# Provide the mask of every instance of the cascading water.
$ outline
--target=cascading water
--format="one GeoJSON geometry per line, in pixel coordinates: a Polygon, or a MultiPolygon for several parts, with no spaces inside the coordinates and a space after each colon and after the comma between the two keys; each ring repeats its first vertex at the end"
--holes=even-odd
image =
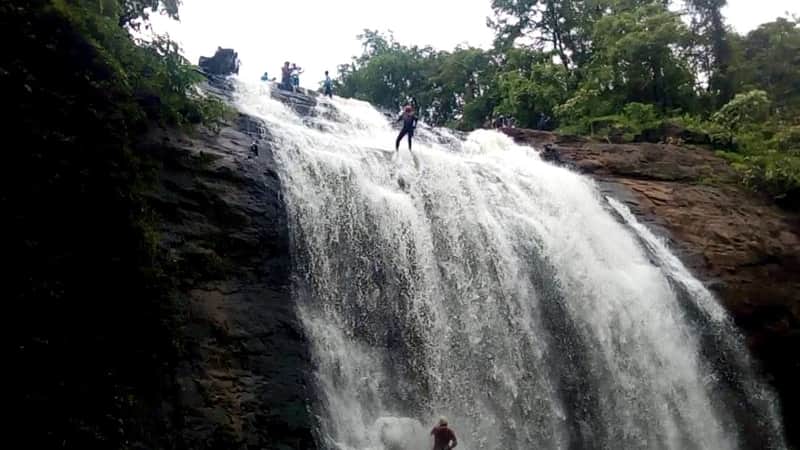
{"type": "Polygon", "coordinates": [[[289,212],[294,262],[294,292],[315,360],[322,447],[344,449],[430,449],[428,432],[436,416],[447,415],[463,449],[606,448],[707,449],[784,448],[782,432],[772,395],[753,374],[742,343],[723,310],[668,250],[620,204],[603,198],[590,179],[543,162],[534,149],[519,146],[498,133],[480,130],[462,138],[444,130],[421,129],[414,145],[420,168],[416,168],[403,142],[399,159],[391,156],[396,132],[386,117],[366,103],[342,99],[324,100],[305,118],[270,96],[266,87],[239,85],[238,106],[265,121],[279,167],[289,212]]]}

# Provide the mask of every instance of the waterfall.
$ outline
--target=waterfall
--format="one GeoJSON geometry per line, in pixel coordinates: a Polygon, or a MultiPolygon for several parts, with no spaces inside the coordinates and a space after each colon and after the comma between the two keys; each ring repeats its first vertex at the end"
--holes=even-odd
{"type": "Polygon", "coordinates": [[[535,149],[517,145],[498,132],[482,130],[465,135],[422,126],[414,140],[418,168],[403,142],[399,155],[394,154],[395,131],[389,118],[366,103],[339,98],[321,99],[307,116],[270,97],[269,87],[238,83],[237,104],[243,111],[262,118],[278,165],[288,210],[293,256],[293,293],[312,348],[316,385],[315,413],[320,417],[321,448],[393,450],[430,448],[429,430],[440,415],[447,416],[462,449],[700,449],[785,448],[775,399],[752,368],[741,337],[720,305],[656,236],[636,221],[624,205],[603,197],[591,179],[542,161],[535,149]]]}

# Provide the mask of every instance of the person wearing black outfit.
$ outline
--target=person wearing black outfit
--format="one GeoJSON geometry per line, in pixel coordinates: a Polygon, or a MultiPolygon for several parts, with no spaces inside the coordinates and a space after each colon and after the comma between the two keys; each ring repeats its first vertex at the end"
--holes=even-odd
{"type": "Polygon", "coordinates": [[[411,151],[412,145],[412,140],[418,119],[414,113],[413,109],[410,105],[406,105],[403,112],[397,122],[403,122],[403,127],[396,141],[396,152],[398,152],[400,143],[406,135],[408,138],[408,143],[409,151],[411,151]]]}

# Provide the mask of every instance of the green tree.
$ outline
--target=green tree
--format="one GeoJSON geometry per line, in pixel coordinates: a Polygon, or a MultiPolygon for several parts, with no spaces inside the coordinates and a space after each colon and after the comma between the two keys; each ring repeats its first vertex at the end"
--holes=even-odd
{"type": "MultiPolygon", "coordinates": [[[[171,17],[177,19],[181,0],[121,0],[120,7],[119,21],[120,26],[133,26],[138,28],[139,24],[148,20],[150,12],[158,12],[166,14],[171,17]]],[[[106,2],[113,3],[117,0],[100,0],[100,3],[106,2]]]]}
{"type": "MultiPolygon", "coordinates": [[[[438,54],[433,64],[433,75],[428,88],[435,98],[429,103],[432,108],[431,115],[431,124],[451,124],[461,127],[466,127],[465,123],[458,122],[463,118],[464,110],[468,104],[473,104],[470,111],[476,111],[482,102],[474,103],[479,99],[483,98],[490,91],[494,75],[494,69],[491,64],[491,58],[484,50],[473,48],[460,48],[452,52],[443,52],[438,54]]],[[[472,121],[471,117],[467,120],[472,121]]]]}
{"type": "MultiPolygon", "coordinates": [[[[609,98],[612,107],[619,111],[627,102],[649,103],[658,106],[662,111],[675,108],[691,109],[695,98],[694,87],[695,79],[683,52],[691,43],[691,34],[679,16],[658,1],[644,5],[618,11],[603,17],[595,24],[593,38],[594,53],[584,76],[586,86],[609,98]]],[[[610,114],[615,111],[603,111],[610,114]]]]}
{"type": "Polygon", "coordinates": [[[736,40],[737,54],[730,72],[734,80],[736,91],[741,92],[756,89],[764,90],[774,102],[775,113],[787,119],[800,116],[800,23],[795,20],[780,18],[775,21],[764,24],[743,37],[736,40]]]}
{"type": "Polygon", "coordinates": [[[492,0],[492,6],[495,16],[490,25],[497,31],[496,46],[506,49],[521,41],[529,43],[532,48],[545,51],[554,51],[565,70],[570,71],[581,65],[589,58],[591,43],[592,23],[604,14],[604,2],[591,0],[492,0]]]}
{"type": "Polygon", "coordinates": [[[395,110],[407,102],[415,103],[419,113],[426,122],[436,125],[449,125],[463,127],[464,111],[469,104],[468,122],[476,127],[481,121],[479,112],[486,108],[485,97],[492,87],[494,77],[492,60],[489,54],[482,50],[473,48],[459,48],[451,52],[438,52],[429,47],[404,46],[395,41],[392,35],[366,29],[359,37],[362,41],[363,53],[349,63],[340,66],[337,87],[341,95],[362,99],[385,109],[395,110]]]}
{"type": "Polygon", "coordinates": [[[771,103],[766,92],[759,90],[754,90],[743,94],[739,94],[712,116],[712,120],[718,124],[723,126],[734,132],[758,124],[763,124],[769,117],[771,103]]]}
{"type": "Polygon", "coordinates": [[[569,98],[569,74],[563,66],[554,63],[543,54],[538,60],[525,69],[513,70],[503,72],[498,75],[499,90],[499,104],[496,108],[497,112],[512,116],[516,119],[519,126],[533,128],[538,128],[542,123],[542,119],[555,117],[555,109],[569,98]]]}
{"type": "Polygon", "coordinates": [[[137,114],[168,123],[182,125],[204,121],[210,125],[216,126],[216,121],[225,111],[221,101],[201,95],[193,86],[202,81],[203,77],[182,55],[178,45],[166,37],[157,35],[150,40],[134,39],[127,25],[134,27],[146,23],[151,7],[177,19],[179,0],[142,1],[122,0],[52,0],[54,7],[69,20],[98,51],[98,56],[111,72],[108,79],[96,81],[127,90],[136,101],[131,104],[131,117],[137,114]]]}
{"type": "Polygon", "coordinates": [[[729,101],[734,96],[733,81],[729,72],[733,57],[731,45],[729,41],[729,33],[725,25],[721,10],[726,6],[728,0],[688,0],[686,4],[691,20],[692,28],[698,39],[697,53],[693,56],[699,61],[699,68],[708,79],[708,89],[714,101],[714,105],[721,105],[729,101]]]}

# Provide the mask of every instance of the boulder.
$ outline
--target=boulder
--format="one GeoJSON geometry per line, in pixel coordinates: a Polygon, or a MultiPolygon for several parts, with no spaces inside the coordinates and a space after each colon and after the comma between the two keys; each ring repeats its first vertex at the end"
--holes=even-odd
{"type": "Polygon", "coordinates": [[[296,93],[280,88],[271,90],[271,95],[273,98],[282,102],[292,109],[298,114],[302,116],[308,116],[314,114],[315,107],[317,106],[317,92],[301,89],[296,93]]]}
{"type": "Polygon", "coordinates": [[[200,67],[206,74],[226,76],[239,73],[240,62],[238,58],[238,53],[231,49],[224,49],[219,47],[213,57],[200,57],[199,62],[200,67]]]}

